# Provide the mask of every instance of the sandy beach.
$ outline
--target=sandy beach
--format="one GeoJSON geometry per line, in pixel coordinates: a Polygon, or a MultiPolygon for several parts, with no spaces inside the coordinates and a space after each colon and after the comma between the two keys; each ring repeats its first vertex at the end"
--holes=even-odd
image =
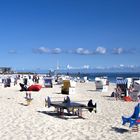
{"type": "Polygon", "coordinates": [[[54,85],[53,88],[43,88],[38,92],[32,92],[33,99],[30,105],[26,107],[25,92],[20,92],[20,86],[18,85],[11,87],[4,88],[0,86],[0,139],[3,140],[56,140],[54,139],[61,140],[125,140],[123,139],[132,140],[136,140],[140,139],[139,132],[131,132],[128,125],[124,126],[122,125],[122,121],[121,119],[122,115],[127,116],[132,115],[134,107],[138,102],[125,102],[121,100],[114,100],[116,99],[110,96],[113,90],[114,90],[115,84],[110,83],[108,92],[102,93],[95,90],[95,86],[94,82],[90,82],[86,83],[77,83],[76,90],[76,94],[69,95],[72,101],[79,101],[87,105],[88,100],[91,99],[95,102],[97,102],[98,108],[97,113],[91,113],[85,110],[83,114],[84,119],[74,118],[69,116],[68,118],[63,119],[59,117],[53,113],[48,113],[53,111],[54,109],[53,107],[49,108],[45,107],[45,103],[44,101],[47,96],[50,96],[52,100],[56,101],[64,99],[67,95],[60,94],[61,90],[61,85],[54,85]]]}

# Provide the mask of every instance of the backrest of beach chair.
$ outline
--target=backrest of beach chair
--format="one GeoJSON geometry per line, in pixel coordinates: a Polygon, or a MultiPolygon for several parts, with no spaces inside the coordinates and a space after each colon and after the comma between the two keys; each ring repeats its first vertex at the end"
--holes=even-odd
{"type": "Polygon", "coordinates": [[[70,80],[63,80],[63,89],[69,89],[70,85],[70,80]]]}
{"type": "Polygon", "coordinates": [[[52,87],[52,79],[51,78],[47,78],[45,79],[44,80],[44,85],[47,87],[52,87]]]}
{"type": "Polygon", "coordinates": [[[137,119],[139,117],[140,109],[140,104],[139,102],[137,106],[135,106],[135,107],[133,115],[130,117],[133,118],[137,119]]]}

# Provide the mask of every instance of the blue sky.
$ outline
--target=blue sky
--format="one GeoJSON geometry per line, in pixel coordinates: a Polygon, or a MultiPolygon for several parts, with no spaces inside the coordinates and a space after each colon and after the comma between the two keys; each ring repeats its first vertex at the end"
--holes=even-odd
{"type": "Polygon", "coordinates": [[[0,66],[6,66],[11,67],[14,69],[55,69],[58,62],[61,68],[80,68],[111,67],[126,66],[131,67],[140,66],[139,55],[140,57],[140,7],[140,0],[0,0],[0,66]]]}

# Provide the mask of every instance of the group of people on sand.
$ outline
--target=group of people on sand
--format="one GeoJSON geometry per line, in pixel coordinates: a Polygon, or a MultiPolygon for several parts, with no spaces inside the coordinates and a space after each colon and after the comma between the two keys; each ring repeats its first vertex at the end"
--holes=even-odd
{"type": "MultiPolygon", "coordinates": [[[[124,92],[120,86],[118,86],[114,89],[116,90],[112,93],[114,93],[114,97],[117,99],[115,100],[122,99],[123,95],[124,92]]],[[[133,85],[130,85],[128,89],[127,87],[126,90],[128,90],[128,93],[132,93],[136,90],[135,89],[133,85]]],[[[124,96],[126,96],[125,94],[124,96]]]]}

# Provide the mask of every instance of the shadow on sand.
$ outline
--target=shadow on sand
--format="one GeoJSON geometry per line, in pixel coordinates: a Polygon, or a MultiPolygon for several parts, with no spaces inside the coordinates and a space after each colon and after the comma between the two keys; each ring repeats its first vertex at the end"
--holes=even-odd
{"type": "Polygon", "coordinates": [[[63,94],[60,92],[53,92],[53,94],[63,94]]]}
{"type": "Polygon", "coordinates": [[[110,98],[115,98],[110,96],[108,96],[110,95],[103,95],[103,97],[110,98]]]}
{"type": "MultiPolygon", "coordinates": [[[[45,114],[53,117],[62,119],[66,120],[71,119],[80,119],[78,116],[69,114],[67,113],[62,114],[64,115],[58,115],[58,113],[53,111],[36,111],[39,113],[45,114]]],[[[85,118],[80,118],[83,119],[85,118]]]]}
{"type": "Polygon", "coordinates": [[[101,97],[103,97],[107,100],[112,101],[116,101],[115,97],[112,97],[108,95],[104,95],[101,97]]]}
{"type": "Polygon", "coordinates": [[[94,89],[96,90],[88,90],[86,91],[93,92],[101,92],[101,91],[94,89]]]}
{"type": "Polygon", "coordinates": [[[24,103],[19,103],[20,105],[25,106],[30,106],[26,103],[27,104],[24,103]]]}
{"type": "Polygon", "coordinates": [[[130,131],[127,129],[115,127],[113,127],[112,126],[111,131],[114,131],[121,134],[126,133],[128,133],[130,131]]]}

